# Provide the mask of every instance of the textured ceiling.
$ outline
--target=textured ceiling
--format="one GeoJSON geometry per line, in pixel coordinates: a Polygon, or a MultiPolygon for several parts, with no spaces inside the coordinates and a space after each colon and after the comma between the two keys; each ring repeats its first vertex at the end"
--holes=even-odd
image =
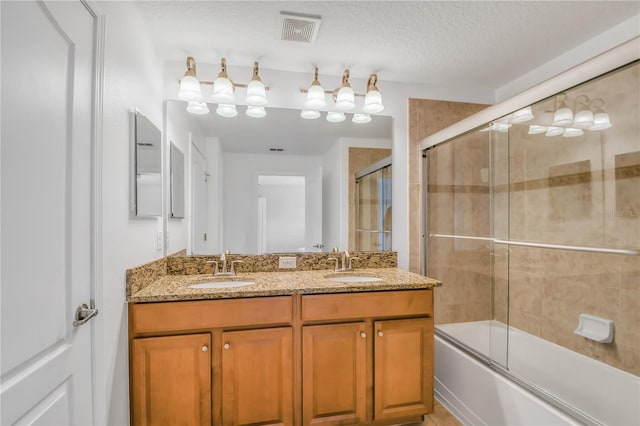
{"type": "Polygon", "coordinates": [[[162,60],[182,60],[190,54],[199,62],[217,63],[224,55],[230,65],[248,65],[258,59],[262,68],[310,73],[314,65],[319,65],[321,74],[340,75],[347,66],[354,77],[366,78],[371,72],[377,72],[382,80],[424,83],[444,86],[475,85],[497,88],[639,13],[640,2],[634,1],[441,1],[275,1],[142,1],[137,4],[162,60]],[[281,11],[318,15],[322,17],[317,40],[313,45],[278,40],[278,17],[281,11]]]}

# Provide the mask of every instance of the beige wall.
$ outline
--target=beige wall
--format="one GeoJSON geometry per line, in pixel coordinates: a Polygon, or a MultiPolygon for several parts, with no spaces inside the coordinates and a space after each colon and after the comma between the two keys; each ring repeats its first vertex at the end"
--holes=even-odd
{"type": "MultiPolygon", "coordinates": [[[[473,132],[430,150],[430,168],[429,220],[430,232],[488,237],[490,228],[493,237],[556,244],[625,249],[640,249],[640,124],[639,120],[640,66],[635,65],[604,78],[598,79],[567,92],[571,107],[578,94],[603,99],[614,127],[603,131],[585,131],[583,136],[572,138],[528,134],[528,123],[513,126],[508,133],[473,132]],[[492,191],[475,181],[477,170],[491,163],[492,191]],[[479,152],[490,147],[491,159],[479,152]],[[493,215],[486,208],[490,199],[492,203],[493,215]]],[[[631,256],[511,246],[497,246],[491,254],[485,243],[431,239],[429,247],[429,276],[443,281],[442,291],[436,293],[436,322],[444,323],[493,318],[636,375],[640,375],[640,256],[631,256]],[[611,344],[598,343],[574,334],[581,312],[613,320],[615,324],[615,337],[611,344]]],[[[533,106],[538,121],[555,108],[551,98],[533,106]]]]}

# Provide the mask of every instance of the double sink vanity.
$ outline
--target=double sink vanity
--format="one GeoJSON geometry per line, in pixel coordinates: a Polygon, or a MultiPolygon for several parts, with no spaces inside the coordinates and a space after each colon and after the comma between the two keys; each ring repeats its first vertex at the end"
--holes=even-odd
{"type": "Polygon", "coordinates": [[[373,253],[359,253],[363,267],[355,270],[336,272],[326,254],[297,255],[298,269],[277,269],[277,255],[245,256],[235,275],[213,276],[212,257],[197,256],[179,257],[171,256],[127,271],[127,299],[129,304],[131,424],[266,425],[334,425],[357,424],[384,425],[415,422],[433,410],[433,289],[440,282],[395,268],[395,255],[373,253]]]}

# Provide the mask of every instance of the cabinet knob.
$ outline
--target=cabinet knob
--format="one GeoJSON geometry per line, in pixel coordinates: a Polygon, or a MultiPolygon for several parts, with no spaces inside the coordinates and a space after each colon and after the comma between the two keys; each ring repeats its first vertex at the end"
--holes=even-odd
{"type": "Polygon", "coordinates": [[[224,349],[226,350],[230,349],[230,345],[229,343],[225,343],[223,346],[224,349]]]}
{"type": "Polygon", "coordinates": [[[203,352],[207,352],[208,350],[208,346],[204,345],[203,345],[201,349],[203,352]]]}
{"type": "Polygon", "coordinates": [[[378,334],[379,337],[383,337],[383,332],[382,330],[378,330],[377,334],[378,334]]]}
{"type": "Polygon", "coordinates": [[[365,332],[361,332],[360,335],[362,338],[366,338],[366,334],[365,332]]]}

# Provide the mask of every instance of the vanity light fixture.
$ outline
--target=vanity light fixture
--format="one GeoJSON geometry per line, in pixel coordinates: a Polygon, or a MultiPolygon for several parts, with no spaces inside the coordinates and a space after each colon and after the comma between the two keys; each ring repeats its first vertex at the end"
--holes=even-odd
{"type": "MultiPolygon", "coordinates": [[[[350,74],[349,69],[344,70],[342,77],[342,82],[340,87],[332,91],[327,91],[323,89],[318,79],[318,67],[314,67],[314,79],[308,89],[301,89],[302,93],[306,94],[306,98],[304,104],[304,108],[301,113],[301,117],[308,119],[313,119],[317,118],[321,115],[310,112],[327,107],[326,94],[330,94],[335,104],[335,108],[338,112],[353,111],[355,108],[355,97],[364,97],[364,105],[362,109],[363,114],[359,113],[352,118],[353,123],[367,123],[371,121],[371,114],[375,114],[384,110],[384,106],[382,102],[382,96],[377,86],[377,74],[371,74],[367,82],[367,87],[366,94],[355,93],[349,82],[350,74]],[[368,115],[368,119],[364,117],[368,115]]],[[[345,119],[334,111],[327,112],[327,120],[333,122],[339,122],[345,119]]]]}
{"type": "Polygon", "coordinates": [[[556,97],[556,106],[552,126],[563,126],[568,125],[573,123],[573,111],[568,107],[566,103],[567,95],[563,93],[556,97]]]}
{"type": "Polygon", "coordinates": [[[367,85],[367,92],[365,96],[364,104],[363,108],[363,112],[373,114],[378,113],[384,110],[384,106],[382,102],[382,96],[379,90],[376,85],[377,81],[377,75],[372,73],[368,80],[367,85]]]}
{"type": "Polygon", "coordinates": [[[307,91],[307,97],[304,106],[308,110],[315,110],[326,107],[325,92],[320,83],[318,79],[318,67],[315,67],[314,74],[314,79],[311,85],[307,91]]]}
{"type": "Polygon", "coordinates": [[[203,98],[201,91],[200,84],[196,77],[196,64],[193,57],[187,57],[186,62],[187,69],[183,77],[180,81],[180,86],[178,95],[179,99],[189,102],[201,102],[203,98]]]}
{"type": "Polygon", "coordinates": [[[585,95],[579,95],[574,101],[574,109],[575,113],[573,122],[572,127],[581,129],[585,128],[589,128],[595,125],[593,121],[594,117],[593,113],[590,108],[590,103],[589,98],[585,95]]]}
{"type": "Polygon", "coordinates": [[[326,120],[330,122],[337,123],[342,122],[346,119],[344,112],[329,111],[326,116],[326,120]]]}
{"type": "Polygon", "coordinates": [[[227,118],[231,118],[237,116],[238,113],[235,105],[233,104],[218,104],[218,106],[216,110],[216,113],[221,116],[227,118]]]}
{"type": "Polygon", "coordinates": [[[246,111],[246,115],[253,118],[261,118],[266,116],[266,111],[264,107],[262,106],[249,105],[246,111]]]}
{"type": "Polygon", "coordinates": [[[228,76],[226,65],[226,59],[222,57],[221,64],[221,70],[213,84],[213,90],[212,101],[219,104],[235,104],[235,99],[234,92],[235,88],[228,76]]]}
{"type": "Polygon", "coordinates": [[[253,72],[253,76],[247,87],[246,103],[251,106],[259,106],[261,107],[267,104],[266,91],[265,85],[261,80],[259,75],[258,66],[258,62],[254,62],[253,72]]]}
{"type": "Polygon", "coordinates": [[[550,126],[552,127],[548,127],[546,133],[544,134],[548,137],[558,136],[563,134],[565,130],[564,128],[555,126],[550,126]]]}
{"type": "Polygon", "coordinates": [[[547,127],[546,126],[538,125],[529,125],[529,129],[528,134],[537,134],[544,133],[547,131],[547,127]]]}
{"type": "Polygon", "coordinates": [[[316,119],[320,117],[320,112],[316,110],[309,110],[303,109],[300,114],[301,118],[306,119],[316,119]]]}
{"type": "MultiPolygon", "coordinates": [[[[199,81],[196,76],[196,63],[194,57],[188,57],[186,61],[187,69],[183,77],[180,81],[179,98],[188,102],[198,102],[198,105],[192,104],[187,106],[187,111],[194,114],[205,114],[209,111],[205,103],[204,106],[201,84],[214,86],[211,102],[219,104],[215,112],[224,117],[233,117],[237,116],[236,101],[234,92],[237,87],[246,88],[247,92],[245,100],[249,107],[264,107],[267,103],[266,92],[269,88],[262,81],[259,75],[259,69],[258,62],[254,62],[252,80],[247,84],[234,83],[229,77],[227,71],[226,58],[221,58],[221,70],[215,81],[199,81]]],[[[247,108],[247,116],[258,118],[267,115],[264,109],[247,108]]]]}
{"type": "Polygon", "coordinates": [[[534,114],[533,116],[531,105],[521,109],[517,111],[512,114],[509,120],[512,123],[520,123],[528,121],[534,118],[534,114]]]}
{"type": "Polygon", "coordinates": [[[593,125],[587,129],[593,131],[605,130],[612,127],[609,116],[603,109],[604,105],[604,100],[598,98],[591,101],[591,104],[594,109],[593,125]]]}
{"type": "Polygon", "coordinates": [[[561,136],[566,137],[573,137],[582,136],[584,133],[582,129],[578,128],[566,128],[561,136]]]}
{"type": "Polygon", "coordinates": [[[355,93],[351,87],[349,81],[349,71],[350,70],[346,69],[343,74],[341,87],[338,90],[335,96],[336,97],[335,102],[336,109],[340,111],[352,111],[355,107],[355,93]]]}
{"type": "Polygon", "coordinates": [[[189,101],[186,110],[190,113],[198,115],[202,115],[210,113],[209,112],[208,106],[206,102],[203,102],[189,101]]]}
{"type": "Polygon", "coordinates": [[[352,122],[358,124],[364,124],[368,123],[372,121],[371,116],[368,114],[363,114],[355,113],[352,118],[352,122]]]}

